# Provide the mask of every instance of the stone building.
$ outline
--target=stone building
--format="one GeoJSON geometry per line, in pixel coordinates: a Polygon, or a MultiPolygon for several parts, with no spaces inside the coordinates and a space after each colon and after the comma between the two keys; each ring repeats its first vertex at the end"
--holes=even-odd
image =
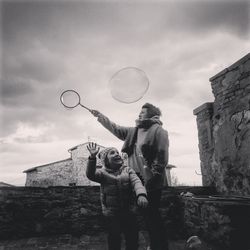
{"type": "MultiPolygon", "coordinates": [[[[89,153],[86,147],[88,143],[84,143],[69,149],[70,158],[63,160],[50,163],[43,165],[38,166],[25,170],[24,173],[26,173],[26,181],[25,186],[45,187],[52,186],[79,186],[98,185],[100,184],[90,181],[85,175],[87,162],[89,155],[89,153]]],[[[172,165],[167,165],[165,171],[165,173],[169,183],[171,186],[171,176],[170,172],[172,168],[176,167],[172,165]]],[[[126,154],[123,154],[123,158],[126,164],[127,158],[126,154]]],[[[100,150],[105,147],[98,145],[100,148],[100,150]]],[[[98,165],[101,165],[100,161],[98,165]]]]}
{"type": "Polygon", "coordinates": [[[0,187],[13,187],[15,186],[4,182],[0,182],[0,187]]]}
{"type": "Polygon", "coordinates": [[[237,62],[210,78],[212,89],[215,99],[213,103],[205,103],[194,110],[194,113],[197,117],[197,121],[199,140],[199,147],[201,164],[201,168],[203,185],[208,186],[214,186],[221,193],[225,194],[250,195],[250,52],[237,62]]]}
{"type": "MultiPolygon", "coordinates": [[[[63,160],[43,165],[38,166],[25,170],[24,173],[26,173],[26,182],[25,186],[35,186],[39,187],[58,186],[71,186],[94,185],[99,185],[96,183],[91,181],[87,178],[85,174],[87,161],[89,153],[86,147],[88,143],[84,143],[69,149],[68,151],[70,154],[70,158],[63,160]]],[[[104,147],[99,145],[101,151],[104,147]]]]}

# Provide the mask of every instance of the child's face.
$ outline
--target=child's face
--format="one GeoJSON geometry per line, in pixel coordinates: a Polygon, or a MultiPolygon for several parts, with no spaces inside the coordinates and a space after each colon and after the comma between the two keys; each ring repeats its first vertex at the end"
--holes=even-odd
{"type": "Polygon", "coordinates": [[[123,162],[123,160],[120,155],[117,149],[114,148],[110,150],[107,155],[107,160],[109,164],[109,168],[114,169],[116,169],[122,166],[123,162]]]}

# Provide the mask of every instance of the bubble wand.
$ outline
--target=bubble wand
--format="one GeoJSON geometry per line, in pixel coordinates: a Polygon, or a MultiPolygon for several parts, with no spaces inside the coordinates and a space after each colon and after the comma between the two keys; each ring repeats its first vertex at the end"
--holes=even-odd
{"type": "Polygon", "coordinates": [[[91,112],[92,112],[92,110],[82,104],[81,103],[81,99],[79,93],[74,90],[67,90],[61,93],[60,100],[63,105],[67,108],[71,108],[70,109],[77,107],[78,105],[86,109],[91,112]]]}

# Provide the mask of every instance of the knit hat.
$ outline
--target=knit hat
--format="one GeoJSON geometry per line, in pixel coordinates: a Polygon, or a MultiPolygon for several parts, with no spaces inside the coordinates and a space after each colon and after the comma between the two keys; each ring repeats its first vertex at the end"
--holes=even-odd
{"type": "Polygon", "coordinates": [[[100,160],[102,165],[105,166],[105,160],[109,151],[116,148],[113,147],[108,147],[104,149],[99,152],[98,156],[100,160]]]}

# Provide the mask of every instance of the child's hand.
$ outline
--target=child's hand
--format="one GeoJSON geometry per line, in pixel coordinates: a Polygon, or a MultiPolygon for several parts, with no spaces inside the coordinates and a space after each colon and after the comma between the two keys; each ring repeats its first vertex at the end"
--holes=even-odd
{"type": "Polygon", "coordinates": [[[148,205],[148,201],[146,197],[141,195],[140,195],[137,200],[137,205],[142,208],[146,208],[148,205]]]}
{"type": "Polygon", "coordinates": [[[96,143],[91,142],[90,141],[87,147],[87,148],[90,153],[91,157],[94,157],[92,158],[96,157],[96,156],[98,153],[100,149],[101,148],[97,147],[96,143]]]}

